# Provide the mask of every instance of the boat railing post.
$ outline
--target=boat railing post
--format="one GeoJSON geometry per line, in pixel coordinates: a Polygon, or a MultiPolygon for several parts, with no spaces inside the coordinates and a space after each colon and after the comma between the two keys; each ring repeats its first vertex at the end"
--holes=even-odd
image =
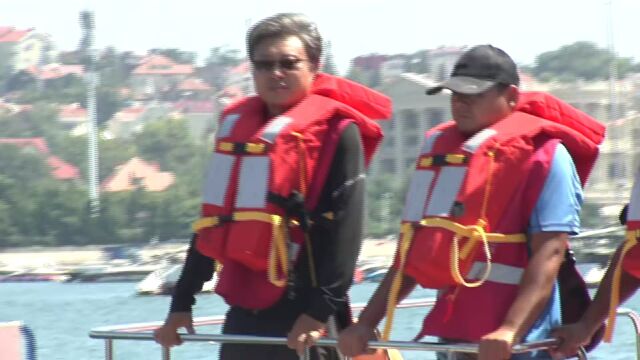
{"type": "Polygon", "coordinates": [[[113,360],[113,339],[105,339],[105,360],[113,360]]]}
{"type": "Polygon", "coordinates": [[[628,317],[631,321],[635,331],[636,354],[636,358],[640,360],[640,316],[635,312],[629,309],[618,309],[618,315],[624,315],[628,317]]]}
{"type": "Polygon", "coordinates": [[[587,360],[587,353],[584,347],[580,347],[578,351],[578,359],[581,360],[587,360]]]}

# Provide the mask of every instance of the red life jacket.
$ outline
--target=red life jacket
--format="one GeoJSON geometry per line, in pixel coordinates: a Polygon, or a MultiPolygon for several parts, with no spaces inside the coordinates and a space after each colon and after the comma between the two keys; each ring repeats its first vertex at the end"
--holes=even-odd
{"type": "Polygon", "coordinates": [[[611,288],[611,292],[609,306],[609,314],[604,337],[604,342],[611,342],[615,325],[617,308],[620,302],[620,282],[623,271],[637,278],[640,278],[640,245],[639,241],[640,237],[640,172],[637,172],[632,190],[627,212],[626,229],[625,242],[623,243],[617,263],[609,265],[614,267],[614,273],[611,288]]]}
{"type": "Polygon", "coordinates": [[[391,103],[385,96],[348,81],[320,73],[314,84],[313,93],[285,113],[264,123],[264,103],[257,97],[251,97],[231,106],[223,112],[212,161],[205,181],[204,200],[202,206],[202,218],[194,223],[194,230],[197,234],[197,249],[203,254],[215,259],[223,265],[216,290],[229,304],[251,309],[262,309],[270,306],[280,298],[285,288],[288,272],[305,240],[303,229],[305,217],[301,213],[313,211],[324,183],[340,131],[346,126],[343,120],[348,119],[359,127],[367,165],[382,137],[381,128],[371,119],[389,117],[391,103]],[[355,95],[352,103],[341,102],[327,96],[333,96],[343,101],[348,101],[338,96],[355,91],[368,97],[373,105],[356,102],[362,98],[355,95]],[[298,212],[292,215],[290,206],[298,207],[298,212]]]}
{"type": "MultiPolygon", "coordinates": [[[[395,267],[397,282],[405,272],[424,287],[447,290],[427,317],[422,335],[426,334],[470,341],[474,341],[498,327],[516,294],[521,275],[529,262],[525,234],[530,216],[545,182],[557,144],[561,141],[572,156],[583,186],[598,154],[598,144],[604,136],[604,127],[591,118],[557,99],[542,93],[523,93],[517,110],[507,117],[467,139],[457,129],[454,122],[448,122],[429,131],[407,194],[395,267]],[[482,304],[484,299],[490,306],[479,311],[476,304],[482,304]],[[544,176],[534,178],[528,176],[533,171],[544,176]],[[469,318],[465,312],[472,312],[473,321],[469,323],[469,318]]],[[[387,309],[389,317],[397,298],[394,294],[401,285],[394,284],[387,309]]],[[[384,337],[388,337],[390,329],[386,329],[384,337]]]]}

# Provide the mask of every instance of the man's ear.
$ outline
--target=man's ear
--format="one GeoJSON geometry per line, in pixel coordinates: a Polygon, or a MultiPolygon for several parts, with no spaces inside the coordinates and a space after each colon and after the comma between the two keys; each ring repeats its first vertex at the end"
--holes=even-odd
{"type": "Polygon", "coordinates": [[[509,105],[509,106],[513,109],[517,106],[519,98],[520,92],[519,88],[515,85],[511,85],[507,88],[506,93],[506,98],[509,105]]]}

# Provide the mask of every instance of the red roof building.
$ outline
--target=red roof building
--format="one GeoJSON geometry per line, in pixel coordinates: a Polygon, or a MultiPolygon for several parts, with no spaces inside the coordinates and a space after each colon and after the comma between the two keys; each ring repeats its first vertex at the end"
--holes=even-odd
{"type": "Polygon", "coordinates": [[[46,141],[44,138],[0,138],[0,144],[13,144],[20,147],[30,147],[35,149],[40,153],[47,157],[47,164],[50,166],[51,170],[50,174],[56,179],[61,180],[73,180],[81,178],[78,168],[68,163],[56,156],[51,154],[46,141]]]}
{"type": "Polygon", "coordinates": [[[84,67],[81,65],[67,65],[63,64],[51,63],[52,64],[47,64],[38,68],[34,66],[30,67],[27,71],[37,78],[44,80],[49,80],[61,78],[70,75],[74,75],[81,78],[84,74],[84,67]]]}
{"type": "Polygon", "coordinates": [[[147,191],[152,191],[157,192],[165,190],[175,182],[175,178],[173,173],[160,171],[159,166],[155,163],[147,162],[140,158],[134,157],[125,163],[117,167],[113,174],[102,182],[102,191],[109,192],[114,192],[135,190],[140,187],[147,191]]]}
{"type": "Polygon", "coordinates": [[[13,42],[17,42],[21,40],[29,34],[33,29],[21,30],[17,30],[13,27],[7,26],[0,26],[0,43],[13,42]]]}
{"type": "Polygon", "coordinates": [[[189,75],[195,72],[193,65],[187,64],[178,64],[169,58],[161,55],[149,55],[141,60],[141,64],[133,71],[133,75],[189,75]]]}

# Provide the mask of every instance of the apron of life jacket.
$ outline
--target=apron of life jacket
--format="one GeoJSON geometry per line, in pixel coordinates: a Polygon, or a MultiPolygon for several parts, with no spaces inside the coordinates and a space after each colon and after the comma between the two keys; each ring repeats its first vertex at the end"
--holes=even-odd
{"type": "Polygon", "coordinates": [[[295,262],[299,250],[303,245],[310,251],[306,231],[329,169],[339,137],[339,132],[346,127],[346,121],[355,123],[359,128],[364,150],[365,163],[368,164],[382,136],[381,127],[371,119],[388,117],[391,108],[388,98],[371,90],[365,92],[377,109],[356,104],[356,108],[328,97],[355,89],[359,91],[362,86],[324,74],[318,74],[313,93],[285,113],[268,121],[264,121],[264,103],[257,97],[246,98],[223,112],[213,155],[205,181],[202,217],[192,226],[197,234],[196,246],[201,253],[214,259],[222,265],[216,290],[229,304],[249,309],[264,309],[275,303],[282,295],[286,286],[288,273],[295,262]]]}
{"type": "Polygon", "coordinates": [[[638,241],[640,237],[640,169],[636,174],[628,207],[626,223],[626,233],[624,242],[617,263],[609,265],[615,266],[611,290],[608,319],[604,337],[605,342],[611,342],[616,319],[616,314],[617,308],[620,302],[619,298],[620,292],[620,283],[623,270],[624,271],[636,278],[640,278],[640,245],[638,241]]]}
{"type": "Polygon", "coordinates": [[[412,277],[423,287],[446,290],[426,319],[420,337],[426,334],[467,341],[477,341],[482,336],[498,327],[515,296],[529,257],[526,234],[529,220],[550,169],[557,144],[562,142],[572,156],[583,187],[597,157],[599,144],[604,136],[604,127],[593,119],[557,99],[542,93],[521,93],[521,102],[514,113],[469,138],[463,137],[452,120],[428,131],[407,193],[395,263],[396,272],[387,305],[387,324],[382,338],[389,339],[391,321],[403,273],[412,277]],[[487,309],[478,309],[478,304],[491,304],[487,309]],[[530,177],[531,172],[542,176],[530,177]]]}

